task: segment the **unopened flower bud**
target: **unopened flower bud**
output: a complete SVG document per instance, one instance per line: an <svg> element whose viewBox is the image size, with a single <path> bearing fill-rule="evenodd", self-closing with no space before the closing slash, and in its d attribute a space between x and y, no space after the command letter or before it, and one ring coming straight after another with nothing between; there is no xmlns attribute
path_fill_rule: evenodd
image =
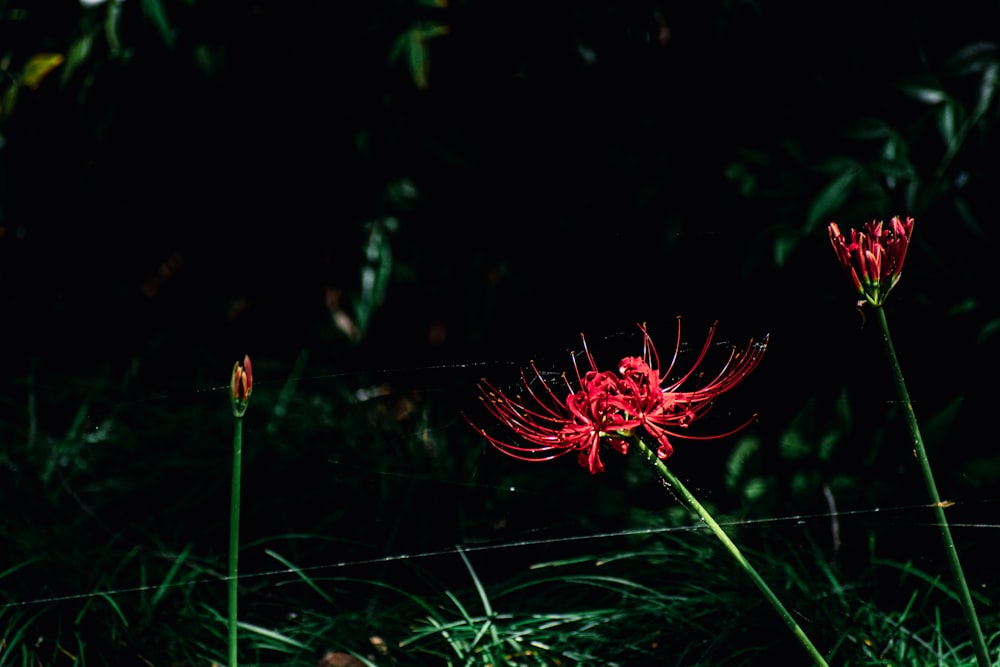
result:
<svg viewBox="0 0 1000 667"><path fill-rule="evenodd" d="M238 361L234 364L231 379L231 394L234 416L241 417L244 413L248 404L250 396L252 392L252 371L251 362L249 356L245 355L242 362Z"/></svg>

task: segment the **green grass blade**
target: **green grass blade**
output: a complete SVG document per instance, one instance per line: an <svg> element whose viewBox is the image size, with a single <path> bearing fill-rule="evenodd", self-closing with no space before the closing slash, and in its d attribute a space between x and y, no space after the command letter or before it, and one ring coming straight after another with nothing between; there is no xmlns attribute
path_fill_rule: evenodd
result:
<svg viewBox="0 0 1000 667"><path fill-rule="evenodd" d="M192 548L190 543L174 558L171 566L160 585L158 587L151 600L151 605L154 606L158 604L164 596L173 586L173 581L182 566L186 560Z"/></svg>
<svg viewBox="0 0 1000 667"><path fill-rule="evenodd" d="M317 583L296 566L276 552L270 549L266 549L265 553L279 562L303 581L309 587L317 593L323 600L332 605L334 600L324 591L319 587Z"/></svg>

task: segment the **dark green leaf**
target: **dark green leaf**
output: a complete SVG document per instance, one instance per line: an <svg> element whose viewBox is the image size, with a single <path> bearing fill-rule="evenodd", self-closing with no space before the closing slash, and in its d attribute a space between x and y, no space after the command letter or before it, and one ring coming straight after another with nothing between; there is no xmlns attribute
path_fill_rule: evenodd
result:
<svg viewBox="0 0 1000 667"><path fill-rule="evenodd" d="M832 215L843 205L854 188L860 172L858 168L854 166L845 170L825 187L813 201L806 216L806 224L804 230L805 234L811 234L816 229L817 225L823 222Z"/></svg>
<svg viewBox="0 0 1000 667"><path fill-rule="evenodd" d="M142 0L141 5L144 14L152 21L159 31L165 43L172 48L175 46L176 38L173 30L167 18L162 2L159 0Z"/></svg>

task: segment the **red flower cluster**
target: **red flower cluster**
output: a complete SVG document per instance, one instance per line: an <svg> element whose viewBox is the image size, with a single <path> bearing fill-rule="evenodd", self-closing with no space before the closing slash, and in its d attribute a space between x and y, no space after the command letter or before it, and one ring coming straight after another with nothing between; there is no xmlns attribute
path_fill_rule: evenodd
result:
<svg viewBox="0 0 1000 667"><path fill-rule="evenodd" d="M522 369L522 381L528 397L509 396L483 379L480 387L481 399L491 414L511 429L524 442L513 444L490 435L485 430L476 428L500 451L519 459L529 461L549 460L577 451L579 464L593 474L605 471L600 456L600 444L605 441L614 451L625 454L639 427L658 443L657 454L663 460L673 453L671 437L700 440L724 437L744 427L749 421L726 433L710 436L692 436L681 432L710 409L718 395L737 385L758 365L768 341L750 343L744 351L731 350L729 358L714 378L705 382L704 374L696 371L708 352L715 330L714 324L693 366L677 380L670 382L680 349L680 322L679 318L677 340L670 364L664 370L645 325L640 325L644 342L642 356L622 358L617 372L600 370L583 339L583 355L589 368L582 372L574 354L575 386L564 373L555 387L547 381L532 362L533 381ZM695 388L683 389L693 380L697 381Z"/></svg>
<svg viewBox="0 0 1000 667"><path fill-rule="evenodd" d="M913 219L908 217L903 221L896 215L887 226L881 221L866 222L863 232L852 229L849 243L835 222L829 223L828 229L832 245L839 261L862 299L859 306L866 302L876 307L881 306L889 292L899 280L913 228Z"/></svg>

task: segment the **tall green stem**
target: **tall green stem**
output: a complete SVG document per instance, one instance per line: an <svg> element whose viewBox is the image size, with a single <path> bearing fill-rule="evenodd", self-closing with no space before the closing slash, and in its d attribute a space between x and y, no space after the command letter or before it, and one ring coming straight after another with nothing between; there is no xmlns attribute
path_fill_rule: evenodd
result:
<svg viewBox="0 0 1000 667"><path fill-rule="evenodd" d="M885 346L912 439L915 452L931 502L962 607L966 622L972 632L973 643L979 667L991 667L991 662L979 619L965 577L945 513L945 507L940 498L919 427L890 334L884 308L876 307Z"/></svg>
<svg viewBox="0 0 1000 667"><path fill-rule="evenodd" d="M692 494L641 439L637 437L634 441L644 455L656 468L661 475L707 525L739 563L803 646L818 666L828 667L828 663L812 643L808 637L776 595L748 561L722 528Z"/></svg>
<svg viewBox="0 0 1000 667"><path fill-rule="evenodd" d="M234 426L230 518L230 529L228 571L228 644L229 667L237 667L238 661L237 638L238 558L239 546L240 498L242 450L242 416L236 416Z"/></svg>

